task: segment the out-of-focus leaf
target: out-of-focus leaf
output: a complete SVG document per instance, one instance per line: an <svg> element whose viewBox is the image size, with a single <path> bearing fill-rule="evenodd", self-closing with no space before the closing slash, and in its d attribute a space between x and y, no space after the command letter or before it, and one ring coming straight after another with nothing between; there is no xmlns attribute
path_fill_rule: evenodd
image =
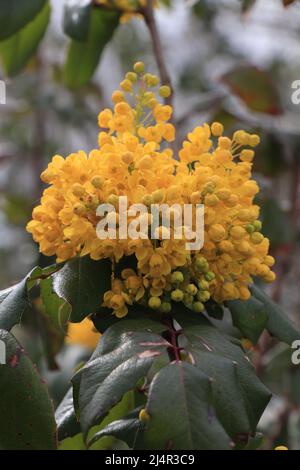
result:
<svg viewBox="0 0 300 470"><path fill-rule="evenodd" d="M282 310L280 306L274 302L260 289L256 286L254 284L251 288L252 294L256 299L263 303L265 311L268 316L268 320L266 328L268 329L270 333L280 340L288 344L292 344L293 341L300 338L300 330L287 316Z"/></svg>
<svg viewBox="0 0 300 470"><path fill-rule="evenodd" d="M245 65L232 69L221 77L221 81L227 85L233 94L240 98L247 106L251 110L257 112L274 115L278 115L282 114L282 110L279 95L275 85L269 73L250 65Z"/></svg>
<svg viewBox="0 0 300 470"><path fill-rule="evenodd" d="M8 221L13 224L18 224L22 223L23 224L29 219L30 213L32 209L32 205L30 200L26 199L26 197L16 194L7 194L4 204L3 211Z"/></svg>
<svg viewBox="0 0 300 470"><path fill-rule="evenodd" d="M241 4L242 9L242 12L245 13L249 11L254 5L256 1L257 0L241 0L242 6Z"/></svg>
<svg viewBox="0 0 300 470"><path fill-rule="evenodd" d="M288 244L292 241L293 233L291 225L289 220L287 216L280 207L277 202L273 199L266 199L261 201L261 217L263 224L263 232L266 237L269 238L272 247L274 247Z"/></svg>
<svg viewBox="0 0 300 470"><path fill-rule="evenodd" d="M71 88L78 88L87 84L95 71L100 59L103 49L112 37L113 34L119 23L119 14L114 12L106 11L99 9L93 9L91 17L91 23L87 41L82 42L73 40L70 45L65 66L64 67L64 83Z"/></svg>
<svg viewBox="0 0 300 470"><path fill-rule="evenodd" d="M40 12L45 5L48 0L22 0L20 3L20 0L0 0L0 41L9 37L20 30L28 23L34 19L36 15Z"/></svg>
<svg viewBox="0 0 300 470"><path fill-rule="evenodd" d="M282 0L283 5L286 7L292 4L293 2L294 4L296 0Z"/></svg>
<svg viewBox="0 0 300 470"><path fill-rule="evenodd" d="M14 337L6 331L0 330L0 339L6 344L6 365L1 365L0 384L0 412L1 416L0 425L0 448L8 450L54 450L56 447L56 426L52 404L45 384L43 383L34 366Z"/></svg>
<svg viewBox="0 0 300 470"><path fill-rule="evenodd" d="M29 23L22 29L12 36L0 43L0 56L5 71L8 76L14 76L20 72L26 65L35 52L39 44L45 33L50 17L50 4L47 2L41 12Z"/></svg>
<svg viewBox="0 0 300 470"><path fill-rule="evenodd" d="M285 153L284 146L282 142L277 135L272 134L260 133L261 137L261 141L260 145L256 149L256 156L253 163L254 163L253 171L256 172L261 173L266 176L270 176L273 177L281 174L288 169L288 163L285 157Z"/></svg>
<svg viewBox="0 0 300 470"><path fill-rule="evenodd" d="M66 0L64 11L64 20L63 24L64 28L64 32L73 39L79 41L83 41L87 40L89 31L91 15L92 4L92 0Z"/></svg>
<svg viewBox="0 0 300 470"><path fill-rule="evenodd" d="M249 339L252 343L256 344L259 338L266 326L268 321L268 316L265 311L264 304L255 298L251 298L246 302L238 300L229 301L226 303L231 313L234 325L241 331L242 335Z"/></svg>

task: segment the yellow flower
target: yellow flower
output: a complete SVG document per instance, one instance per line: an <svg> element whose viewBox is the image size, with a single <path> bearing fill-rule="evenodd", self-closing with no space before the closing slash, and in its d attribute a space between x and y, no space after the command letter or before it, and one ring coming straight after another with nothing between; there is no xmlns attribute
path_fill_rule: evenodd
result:
<svg viewBox="0 0 300 470"><path fill-rule="evenodd" d="M66 338L66 344L79 344L93 350L95 349L101 336L99 332L96 331L91 320L89 318L85 318L81 323L69 323L68 330Z"/></svg>

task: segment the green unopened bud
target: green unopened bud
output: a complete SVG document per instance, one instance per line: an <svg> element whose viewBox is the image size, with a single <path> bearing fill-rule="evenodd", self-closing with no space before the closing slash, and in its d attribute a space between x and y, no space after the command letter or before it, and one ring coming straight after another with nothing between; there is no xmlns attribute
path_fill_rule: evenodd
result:
<svg viewBox="0 0 300 470"><path fill-rule="evenodd" d="M199 291L197 294L197 299L202 302L207 302L210 298L210 292L208 291Z"/></svg>
<svg viewBox="0 0 300 470"><path fill-rule="evenodd" d="M164 313L169 313L171 310L171 304L168 302L163 302L160 307L160 311Z"/></svg>
<svg viewBox="0 0 300 470"><path fill-rule="evenodd" d="M197 257L195 261L195 265L197 269L198 270L202 272L206 272L207 271L209 266L207 261L204 257L200 256L198 257Z"/></svg>
<svg viewBox="0 0 300 470"><path fill-rule="evenodd" d="M209 283L205 280L204 279L198 282L198 288L201 290L205 291L209 289Z"/></svg>
<svg viewBox="0 0 300 470"><path fill-rule="evenodd" d="M134 71L135 72L139 74L143 73L145 69L145 66L143 62L136 62L133 67Z"/></svg>
<svg viewBox="0 0 300 470"><path fill-rule="evenodd" d="M205 275L205 277L204 275L205 279L209 282L211 281L215 278L215 274L211 271L208 271Z"/></svg>
<svg viewBox="0 0 300 470"><path fill-rule="evenodd" d="M153 309L158 309L161 305L161 301L159 297L153 296L152 298L151 296L148 302L148 306Z"/></svg>
<svg viewBox="0 0 300 470"><path fill-rule="evenodd" d="M256 231L257 232L254 232L251 236L251 241L255 244L259 244L263 241L264 237L261 233Z"/></svg>
<svg viewBox="0 0 300 470"><path fill-rule="evenodd" d="M184 277L181 271L174 271L171 275L171 282L175 284L175 283L179 283L178 284L183 282L184 281Z"/></svg>
<svg viewBox="0 0 300 470"><path fill-rule="evenodd" d="M168 98L171 94L171 88L169 86L163 85L165 86L161 86L159 90L159 95L163 98Z"/></svg>
<svg viewBox="0 0 300 470"><path fill-rule="evenodd" d="M184 295L183 301L186 306L193 303L194 298L193 295L187 293L185 294Z"/></svg>
<svg viewBox="0 0 300 470"><path fill-rule="evenodd" d="M171 295L171 299L176 302L179 302L183 300L184 294L182 290L178 289L177 289L173 291L172 291Z"/></svg>
<svg viewBox="0 0 300 470"><path fill-rule="evenodd" d="M132 72L128 72L126 75L126 79L130 80L133 84L134 83L137 81L137 77L138 78L136 73Z"/></svg>
<svg viewBox="0 0 300 470"><path fill-rule="evenodd" d="M254 225L250 224L249 224L245 227L246 229L246 231L250 234L252 234L255 230L255 229Z"/></svg>
<svg viewBox="0 0 300 470"><path fill-rule="evenodd" d="M197 291L198 291L197 287L193 284L188 284L186 288L186 291L187 293L192 295L192 296L196 295Z"/></svg>
<svg viewBox="0 0 300 470"><path fill-rule="evenodd" d="M253 222L253 225L255 229L255 231L259 232L262 228L262 222L259 220L257 220Z"/></svg>
<svg viewBox="0 0 300 470"><path fill-rule="evenodd" d="M193 303L193 311L195 311L197 313L203 312L205 308L202 302L201 302L198 301Z"/></svg>

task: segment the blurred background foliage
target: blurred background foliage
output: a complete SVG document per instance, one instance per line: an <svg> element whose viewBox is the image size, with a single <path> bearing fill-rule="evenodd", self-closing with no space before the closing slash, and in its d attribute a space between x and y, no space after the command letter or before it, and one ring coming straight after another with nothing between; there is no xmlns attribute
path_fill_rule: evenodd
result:
<svg viewBox="0 0 300 470"><path fill-rule="evenodd" d="M299 195L300 173L300 106L292 103L292 81L300 79L300 3L296 0L172 0L162 2L155 12L166 62L174 91L175 121L177 125L179 146L188 129L206 121L217 120L222 122L229 133L240 127L259 133L262 139L254 164L254 175L261 187L259 198L264 234L270 238L272 254L276 257L277 280L269 289L269 295L282 305L287 315L300 325L300 269L299 226L300 202ZM28 11L15 15L11 23L2 21L6 9L18 1L0 1L0 56L2 64L2 77L6 84L7 102L0 107L0 288L6 288L22 277L36 264L44 266L52 261L40 256L24 227L43 190L39 175L53 154L65 155L79 148L88 151L97 145L97 115L102 108L110 105L110 96L124 74L136 60L142 60L155 72L157 68L150 35L143 20L135 17L125 24L119 22L119 11L94 8L91 1L67 2L66 8L60 0L28 2ZM291 365L290 350L265 333L251 353L258 373L275 394L260 423L260 428L267 436L264 447L271 448L282 443L293 449L300 449L300 367ZM55 403L59 402L67 390L75 367L89 357L93 342L79 339L78 332L72 332L75 341L71 344L50 328L38 298L33 299L32 306L21 326L16 327L17 337L26 348L48 383Z"/></svg>

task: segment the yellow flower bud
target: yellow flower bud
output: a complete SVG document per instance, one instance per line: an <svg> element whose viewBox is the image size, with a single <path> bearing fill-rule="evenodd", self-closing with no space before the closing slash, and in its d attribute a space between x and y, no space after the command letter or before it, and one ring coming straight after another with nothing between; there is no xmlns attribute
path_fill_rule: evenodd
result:
<svg viewBox="0 0 300 470"><path fill-rule="evenodd" d="M146 409L142 409L139 414L139 421L143 423L147 423L150 419L150 416Z"/></svg>
<svg viewBox="0 0 300 470"><path fill-rule="evenodd" d="M165 85L163 86L161 86L159 90L159 95L163 98L168 98L171 94L171 88L169 86Z"/></svg>
<svg viewBox="0 0 300 470"><path fill-rule="evenodd" d="M151 296L148 302L149 307L153 309L157 309L161 306L161 302L160 298L155 296L155 297L153 296L152 298Z"/></svg>
<svg viewBox="0 0 300 470"><path fill-rule="evenodd" d="M171 295L171 299L176 302L179 302L183 300L184 294L182 290L178 289L177 289L173 291L172 291Z"/></svg>
<svg viewBox="0 0 300 470"><path fill-rule="evenodd" d="M120 85L121 89L126 92L131 92L132 90L132 82L130 80L126 79L124 80L120 83Z"/></svg>
<svg viewBox="0 0 300 470"><path fill-rule="evenodd" d="M224 132L224 128L222 124L218 122L215 122L211 124L211 129L213 136L220 137L223 133Z"/></svg>
<svg viewBox="0 0 300 470"><path fill-rule="evenodd" d="M145 68L144 63L140 61L141 62L136 62L133 68L135 73L136 72L138 74L142 74L144 72Z"/></svg>

